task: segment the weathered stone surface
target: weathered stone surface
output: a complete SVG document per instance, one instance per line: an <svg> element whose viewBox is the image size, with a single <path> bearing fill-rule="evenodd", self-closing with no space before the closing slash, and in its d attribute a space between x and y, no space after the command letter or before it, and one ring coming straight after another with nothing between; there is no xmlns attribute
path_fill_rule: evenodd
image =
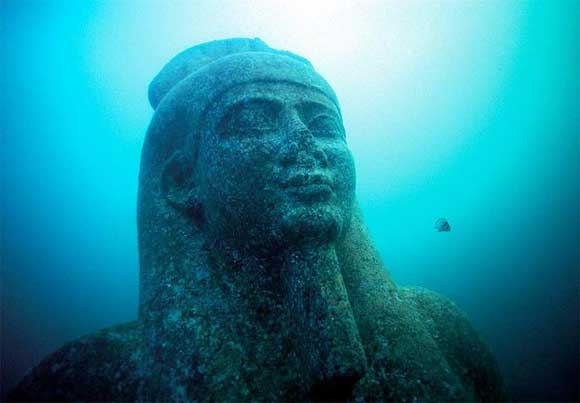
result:
<svg viewBox="0 0 580 403"><path fill-rule="evenodd" d="M269 48L259 40L237 39L207 43L181 53L162 70L150 86L150 101L155 110L142 153L138 210L141 277L139 321L107 330L71 343L47 358L24 379L10 397L15 400L186 401L497 401L504 396L494 359L462 313L447 299L425 290L397 287L391 280L369 238L355 200L355 173L335 93L304 58Z"/></svg>

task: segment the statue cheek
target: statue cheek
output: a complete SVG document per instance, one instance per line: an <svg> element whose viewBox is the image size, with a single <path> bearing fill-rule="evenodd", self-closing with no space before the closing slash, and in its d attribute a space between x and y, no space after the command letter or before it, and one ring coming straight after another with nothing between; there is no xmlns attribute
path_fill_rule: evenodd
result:
<svg viewBox="0 0 580 403"><path fill-rule="evenodd" d="M252 194L261 193L266 186L272 181L273 171L273 151L274 147L267 143L253 139L242 139L233 144L224 143L219 146L218 153L219 157L213 158L210 179L213 183L213 187L220 188L220 193L224 196L234 196L235 199L249 198Z"/></svg>
<svg viewBox="0 0 580 403"><path fill-rule="evenodd" d="M354 183L355 181L355 170L354 161L352 155L346 146L342 147L332 147L325 150L328 158L329 164L332 170L337 177L337 179Z"/></svg>
<svg viewBox="0 0 580 403"><path fill-rule="evenodd" d="M239 160L239 164L247 164L249 165L259 163L267 163L272 161L277 147L277 142L270 138L267 138L263 137L258 137L242 138L228 148L229 150L230 158Z"/></svg>

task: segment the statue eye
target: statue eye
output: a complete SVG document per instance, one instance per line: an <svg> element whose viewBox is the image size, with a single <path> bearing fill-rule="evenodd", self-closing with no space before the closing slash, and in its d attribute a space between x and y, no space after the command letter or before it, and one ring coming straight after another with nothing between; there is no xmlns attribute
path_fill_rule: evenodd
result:
<svg viewBox="0 0 580 403"><path fill-rule="evenodd" d="M235 106L224 118L220 124L219 131L220 135L225 136L239 135L248 136L258 136L273 131L278 128L278 119L280 108L278 104L264 100L252 100L250 101L241 103Z"/></svg>
<svg viewBox="0 0 580 403"><path fill-rule="evenodd" d="M310 121L308 126L310 131L317 137L340 138L344 137L340 126L334 117L326 114L320 114L315 117Z"/></svg>

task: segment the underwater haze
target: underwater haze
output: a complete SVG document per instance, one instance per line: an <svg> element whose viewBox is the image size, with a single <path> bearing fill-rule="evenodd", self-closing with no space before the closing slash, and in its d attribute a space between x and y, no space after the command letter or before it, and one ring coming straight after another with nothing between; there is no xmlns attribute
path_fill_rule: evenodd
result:
<svg viewBox="0 0 580 403"><path fill-rule="evenodd" d="M137 318L139 270L136 219L137 180L141 148L153 112L147 98L147 84L174 55L191 46L219 38L259 37L272 47L304 55L331 84L340 99L348 142L357 167L357 197L372 237L397 284L423 286L450 297L468 315L496 356L511 399L518 401L577 401L579 397L579 262L580 4L577 0L511 1L303 1L162 1L142 0L56 1L0 0L1 308L1 398L28 370L64 343L105 327Z"/></svg>

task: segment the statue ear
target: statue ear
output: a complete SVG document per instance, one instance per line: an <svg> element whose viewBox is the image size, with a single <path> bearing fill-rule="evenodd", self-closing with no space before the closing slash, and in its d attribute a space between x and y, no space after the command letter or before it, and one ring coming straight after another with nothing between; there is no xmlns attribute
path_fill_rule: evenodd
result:
<svg viewBox="0 0 580 403"><path fill-rule="evenodd" d="M161 176L161 191L168 204L180 210L187 211L196 215L200 209L197 185L193 177L193 162L181 151L176 151L165 163Z"/></svg>

